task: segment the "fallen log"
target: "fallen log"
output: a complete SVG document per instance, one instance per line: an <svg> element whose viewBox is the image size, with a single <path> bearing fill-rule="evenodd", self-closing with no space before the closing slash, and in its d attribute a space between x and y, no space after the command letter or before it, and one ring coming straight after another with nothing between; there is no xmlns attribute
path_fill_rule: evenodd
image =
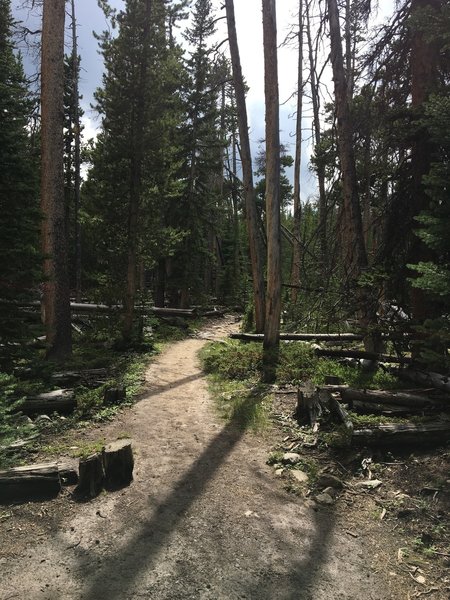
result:
<svg viewBox="0 0 450 600"><path fill-rule="evenodd" d="M315 354L318 356L323 356L333 358L341 358L362 359L379 362L407 364L411 363L411 358L407 357L401 357L356 350L343 350L321 349L315 349Z"/></svg>
<svg viewBox="0 0 450 600"><path fill-rule="evenodd" d="M119 304L111 305L87 303L81 303L71 302L70 305L71 311L75 313L93 313L97 312L110 313L123 311L123 306ZM150 313L171 316L185 316L189 317L194 315L194 309L181 309L150 306L136 306L134 310L138 313ZM40 301L20 302L11 302L3 300L0 300L0 305L7 305L19 308L35 308L37 309L41 307Z"/></svg>
<svg viewBox="0 0 450 600"><path fill-rule="evenodd" d="M105 477L105 485L106 489L117 489L129 485L133 478L133 472L134 462L132 450L131 440L122 439L111 443L106 446L104 450L103 457Z"/></svg>
<svg viewBox="0 0 450 600"><path fill-rule="evenodd" d="M399 392L392 390L388 391L357 389L348 388L341 390L341 396L344 402L348 404L351 409L355 401L366 403L372 403L381 404L385 403L393 405L407 406L421 409L433 407L441 408L442 404L432 400L428 397L404 392Z"/></svg>
<svg viewBox="0 0 450 600"><path fill-rule="evenodd" d="M280 333L280 341L334 341L338 342L347 341L360 341L364 339L362 335L351 333L332 334L310 333ZM248 341L263 342L264 338L264 334L240 333L233 333L228 336L232 339L236 339L244 341Z"/></svg>
<svg viewBox="0 0 450 600"><path fill-rule="evenodd" d="M0 477L0 503L20 502L34 500L40 500L53 498L57 496L61 489L61 478L57 466L53 465L54 466L36 473L15 473L6 474Z"/></svg>
<svg viewBox="0 0 450 600"><path fill-rule="evenodd" d="M40 394L36 396L27 398L14 409L27 415L40 414L50 414L54 412L63 413L68 413L73 411L76 406L76 402L73 390L65 389L60 389L49 392Z"/></svg>
<svg viewBox="0 0 450 600"><path fill-rule="evenodd" d="M317 394L319 398L322 405L327 407L330 411L330 412L338 421L343 423L350 434L353 432L354 427L350 417L348 413L342 405L331 391L322 387L317 389Z"/></svg>
<svg viewBox="0 0 450 600"><path fill-rule="evenodd" d="M356 430L353 432L352 443L357 446L372 445L405 445L414 444L414 446L444 443L450 441L450 422L441 421L439 422L431 422L424 424L416 424L412 423L402 424L386 424L371 428Z"/></svg>
<svg viewBox="0 0 450 600"><path fill-rule="evenodd" d="M448 392L450 392L450 377L437 373L424 371L417 369L401 369L397 372L398 378L409 381Z"/></svg>
<svg viewBox="0 0 450 600"><path fill-rule="evenodd" d="M78 473L73 467L67 464L54 462L55 463L42 463L17 467L6 470L0 471L0 479L7 477L24 478L31 475L41 475L45 476L54 473L56 469L60 477L62 485L75 485L78 481Z"/></svg>
<svg viewBox="0 0 450 600"><path fill-rule="evenodd" d="M351 410L358 414L367 414L387 416L400 417L411 415L421 415L424 413L424 409L405 406L386 404L382 404L371 402L352 401Z"/></svg>

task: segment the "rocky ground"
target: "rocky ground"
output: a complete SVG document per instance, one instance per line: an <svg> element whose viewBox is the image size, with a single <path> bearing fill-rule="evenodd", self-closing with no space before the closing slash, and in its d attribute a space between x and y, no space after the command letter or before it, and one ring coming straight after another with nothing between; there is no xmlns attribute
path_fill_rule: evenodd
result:
<svg viewBox="0 0 450 600"><path fill-rule="evenodd" d="M160 600L193 599L316 600L327 599L404 600L415 598L448 599L450 582L445 572L445 556L431 558L422 554L422 563L413 565L406 531L397 511L411 510L406 497L412 497L412 490L405 489L406 480L390 478L388 469L378 474L382 484L378 489L358 488L357 483L369 479L367 471L357 474L354 463L368 457L359 456L346 463L343 457L322 455L319 451L298 449L295 436L279 415L290 408L277 406L274 424L264 435L258 435L218 418L196 355L207 339L219 339L235 327L231 318L209 326L199 336L170 345L147 369L147 391L138 403L120 413L114 422L66 434L61 444L77 446L102 440L109 441L128 436L134 441L135 469L133 484L119 491L105 493L86 503L75 502L69 487L56 501L0 507L0 600L27 599L133 600L140 598ZM280 454L281 465L267 465L267 460L275 448ZM314 488L309 485L312 464L316 470ZM283 458L288 451L301 457L289 460ZM383 465L395 473L399 466ZM439 493L430 499L440 503ZM446 520L437 518L436 528Z"/></svg>

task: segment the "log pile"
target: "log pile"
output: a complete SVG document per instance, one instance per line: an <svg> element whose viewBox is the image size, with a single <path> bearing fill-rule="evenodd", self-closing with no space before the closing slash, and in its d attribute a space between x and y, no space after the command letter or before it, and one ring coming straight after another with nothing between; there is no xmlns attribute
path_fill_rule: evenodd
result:
<svg viewBox="0 0 450 600"><path fill-rule="evenodd" d="M375 445L396 446L440 444L450 441L450 420L440 417L441 413L450 411L450 398L441 395L436 398L429 394L419 390L407 390L403 391L391 390L378 391L352 388L335 384L319 387L311 394L304 394L299 391L295 416L301 425L309 425L315 432L319 427L321 414L328 414L333 421L343 425L348 435L348 442L355 446ZM385 421L358 428L352 420L352 413L386 417ZM389 422L389 417L408 417L414 415L419 415L427 418L419 422Z"/></svg>

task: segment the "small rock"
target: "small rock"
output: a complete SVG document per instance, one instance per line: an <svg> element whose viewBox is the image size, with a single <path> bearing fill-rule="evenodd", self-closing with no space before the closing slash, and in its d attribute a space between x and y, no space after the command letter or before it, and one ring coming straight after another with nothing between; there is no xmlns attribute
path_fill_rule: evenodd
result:
<svg viewBox="0 0 450 600"><path fill-rule="evenodd" d="M52 423L52 419L47 415L44 414L40 415L35 419L35 423L44 423L42 424L48 423Z"/></svg>
<svg viewBox="0 0 450 600"><path fill-rule="evenodd" d="M375 480L370 480L360 481L355 484L355 487L361 488L372 489L376 489L382 485L382 482L379 480L373 479Z"/></svg>
<svg viewBox="0 0 450 600"><path fill-rule="evenodd" d="M335 499L337 495L337 491L335 488L331 487L328 487L324 489L322 493L324 494L328 494L331 498Z"/></svg>
<svg viewBox="0 0 450 600"><path fill-rule="evenodd" d="M333 505L335 501L329 494L323 492L319 494L315 497L315 498L318 503L325 505Z"/></svg>
<svg viewBox="0 0 450 600"><path fill-rule="evenodd" d="M279 477L281 477L282 476L284 472L284 468L277 468L275 471L275 475Z"/></svg>
<svg viewBox="0 0 450 600"><path fill-rule="evenodd" d="M331 474L327 473L322 473L318 478L316 484L319 489L329 488L330 487L336 489L342 489L343 483L339 478Z"/></svg>
<svg viewBox="0 0 450 600"><path fill-rule="evenodd" d="M290 471L290 474L292 478L296 480L296 482L301 483L307 483L308 481L308 474L300 470L295 469Z"/></svg>
<svg viewBox="0 0 450 600"><path fill-rule="evenodd" d="M33 423L32 419L28 416L26 415L20 414L15 416L14 420L15 424L19 426L28 425L32 425Z"/></svg>
<svg viewBox="0 0 450 600"><path fill-rule="evenodd" d="M292 465L296 464L301 460L301 456L298 453L288 452L284 454L281 462L284 464L288 464Z"/></svg>

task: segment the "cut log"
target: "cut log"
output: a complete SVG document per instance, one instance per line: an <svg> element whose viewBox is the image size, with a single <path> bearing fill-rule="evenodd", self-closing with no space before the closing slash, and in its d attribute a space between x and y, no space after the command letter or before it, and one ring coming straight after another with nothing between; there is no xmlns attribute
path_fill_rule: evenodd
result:
<svg viewBox="0 0 450 600"><path fill-rule="evenodd" d="M62 485L73 485L78 483L78 473L73 467L67 464L54 462L55 463L42 463L17 467L2 471L0 471L0 479L7 477L24 478L31 475L41 475L46 476L55 472L55 468L59 474Z"/></svg>
<svg viewBox="0 0 450 600"><path fill-rule="evenodd" d="M0 503L20 502L34 500L40 500L53 498L57 496L61 489L61 478L57 466L54 465L38 472L17 472L14 468L8 472L2 472L0 479Z"/></svg>
<svg viewBox="0 0 450 600"><path fill-rule="evenodd" d="M422 371L417 369L400 369L397 373L398 377L403 380L409 381L448 392L450 392L450 377L438 373Z"/></svg>
<svg viewBox="0 0 450 600"><path fill-rule="evenodd" d="M133 472L134 462L132 450L131 440L124 439L113 442L107 445L104 451L103 455L105 474L105 487L108 489L117 489L129 485L133 478Z"/></svg>
<svg viewBox="0 0 450 600"><path fill-rule="evenodd" d="M411 415L423 415L425 409L405 406L386 404L380 404L373 402L368 403L359 401L353 401L351 409L354 413L366 415L367 414L397 417L401 417Z"/></svg>
<svg viewBox="0 0 450 600"><path fill-rule="evenodd" d="M94 498L102 491L105 481L105 475L103 457L103 453L96 453L86 458L80 459L79 468L79 483L75 491L78 496Z"/></svg>
<svg viewBox="0 0 450 600"><path fill-rule="evenodd" d="M427 445L445 443L450 440L450 422L441 421L439 422L431 422L424 424L416 424L412 423L402 424L388 424L368 429L355 430L353 434L352 443L357 446L372 445L413 445L417 447L421 445Z"/></svg>
<svg viewBox="0 0 450 600"><path fill-rule="evenodd" d="M348 404L351 409L353 402L357 401L365 403L372 403L381 404L385 403L393 405L407 406L415 408L419 408L423 409L432 407L441 408L443 404L432 400L428 397L404 392L372 390L362 390L349 388L341 390L341 396L344 402Z"/></svg>
<svg viewBox="0 0 450 600"><path fill-rule="evenodd" d="M51 414L52 412L67 413L71 412L76 408L76 403L73 390L63 389L59 389L51 392L43 393L33 397L28 398L18 405L17 404L16 410L28 415L41 413L42 414Z"/></svg>
<svg viewBox="0 0 450 600"><path fill-rule="evenodd" d="M333 334L295 333L283 333L279 335L281 341L334 341L338 342L347 341L363 341L363 336L351 333ZM263 342L264 336L263 334L240 333L233 333L228 336L232 339L236 339L244 341L248 341Z"/></svg>
<svg viewBox="0 0 450 600"><path fill-rule="evenodd" d="M405 357L400 357L357 350L343 350L321 349L315 349L315 354L318 356L323 356L333 358L345 358L358 359L381 362L391 363L408 364L411 362L411 358Z"/></svg>

